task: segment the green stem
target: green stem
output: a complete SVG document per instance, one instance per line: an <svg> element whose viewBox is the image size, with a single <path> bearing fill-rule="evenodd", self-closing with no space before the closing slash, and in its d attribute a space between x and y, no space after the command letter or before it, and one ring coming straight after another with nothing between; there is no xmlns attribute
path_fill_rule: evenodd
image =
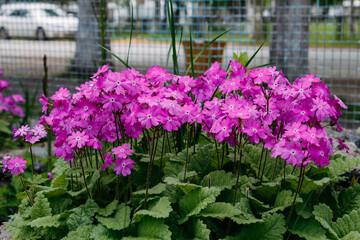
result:
<svg viewBox="0 0 360 240"><path fill-rule="evenodd" d="M258 180L260 178L260 174L261 166L263 155L265 148L264 147L264 143L263 145L260 158L259 163L257 176Z"/></svg>
<svg viewBox="0 0 360 240"><path fill-rule="evenodd" d="M22 185L29 199L32 206L33 206L34 202L34 201L30 195L27 189L26 188L25 184L24 183L21 175L19 175L19 178Z"/></svg>
<svg viewBox="0 0 360 240"><path fill-rule="evenodd" d="M233 204L235 206L237 198L237 194L239 181L240 173L242 158L242 152L243 148L242 144L243 132L241 132L240 135L239 150L240 150L239 155L240 153L239 162L239 163L237 175L237 179L235 188L235 192Z"/></svg>
<svg viewBox="0 0 360 240"><path fill-rule="evenodd" d="M184 173L183 182L185 182L186 178L187 167L188 161L188 157L189 145L190 129L188 123L187 126L187 137L186 152L186 157L185 166Z"/></svg>
<svg viewBox="0 0 360 240"><path fill-rule="evenodd" d="M155 141L156 133L154 130L154 139L152 141L152 146L150 150L149 148L149 154L150 158L148 168L146 182L146 186L145 201L145 205L147 204L148 194L149 187L150 183L150 178L152 166L153 161L152 156L153 156L152 152L155 151Z"/></svg>
<svg viewBox="0 0 360 240"><path fill-rule="evenodd" d="M87 185L85 174L84 168L83 165L82 159L79 154L79 159L82 171L83 178L85 187L87 191L89 198L92 199L92 197Z"/></svg>
<svg viewBox="0 0 360 240"><path fill-rule="evenodd" d="M268 150L265 150L265 157L263 167L261 176L260 181L260 185L262 182L264 173L267 159Z"/></svg>
<svg viewBox="0 0 360 240"><path fill-rule="evenodd" d="M34 176L34 160L32 151L32 147L31 144L29 150L30 148L30 154L32 165L32 173Z"/></svg>
<svg viewBox="0 0 360 240"><path fill-rule="evenodd" d="M217 163L218 165L217 166L219 171L220 167L220 159L219 155L218 148L217 140L215 138L214 141L215 139L215 144L217 156Z"/></svg>

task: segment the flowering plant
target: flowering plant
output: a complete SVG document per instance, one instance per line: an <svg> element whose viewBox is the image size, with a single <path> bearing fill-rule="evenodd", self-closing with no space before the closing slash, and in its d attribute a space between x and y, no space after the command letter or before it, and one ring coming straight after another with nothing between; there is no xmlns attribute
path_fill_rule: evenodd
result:
<svg viewBox="0 0 360 240"><path fill-rule="evenodd" d="M333 142L327 135L325 127L335 126L341 132L338 120L341 115L340 108L347 108L337 96L331 97L328 88L315 75L307 75L290 83L277 67L250 68L235 60L230 62L228 70L222 69L217 61L199 78L174 75L157 66L151 67L144 76L132 68L117 72L109 70L107 64L100 69L72 95L67 88L61 88L50 98L42 96L40 101L44 115L34 129L24 126L14 131L16 137L21 137L32 144L45 135L45 128L51 128L56 137L54 144L55 155L62 158L56 161L54 170L48 175L51 182L50 186L33 186L42 190L35 195L28 193L19 212L8 225L14 235L33 234L51 239L60 237L64 239L85 238L95 239L102 234L109 238L133 239L137 237L151 239L221 239L280 239L286 231L302 237L307 235L294 221L306 224L307 217L321 227L317 212L312 214L313 208L307 206L300 189L305 188L306 194L318 192L318 187L326 188L335 182L341 171L353 164L339 157L331 158L333 152ZM22 159L16 158L7 159L7 168L15 174L21 173L24 167ZM320 231L321 237L331 234L341 237L346 236L328 228L329 232ZM341 169L333 169L331 164L343 164ZM325 197L319 208L327 208ZM60 196L66 200L60 204L56 199ZM295 205L303 209L294 213ZM305 209L311 213L301 212Z"/></svg>

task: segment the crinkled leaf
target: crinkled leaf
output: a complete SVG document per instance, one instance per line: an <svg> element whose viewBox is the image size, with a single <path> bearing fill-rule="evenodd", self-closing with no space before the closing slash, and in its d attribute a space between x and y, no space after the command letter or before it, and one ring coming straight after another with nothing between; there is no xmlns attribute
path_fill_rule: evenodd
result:
<svg viewBox="0 0 360 240"><path fill-rule="evenodd" d="M306 219L299 218L295 224L290 223L291 228L289 230L290 232L308 240L327 240L326 233L326 232L322 227L316 220L312 219Z"/></svg>
<svg viewBox="0 0 360 240"><path fill-rule="evenodd" d="M48 180L48 179L40 175L33 175L32 177L27 179L27 180L31 186L35 186L40 185Z"/></svg>
<svg viewBox="0 0 360 240"><path fill-rule="evenodd" d="M341 238L353 231L360 231L360 209L356 209L358 210L354 210L350 213L345 215L341 218L339 218L335 221L337 222L333 222L332 226L334 230L340 238Z"/></svg>
<svg viewBox="0 0 360 240"><path fill-rule="evenodd" d="M167 177L172 177L177 178L179 174L180 175L184 173L184 168L185 162L181 160L175 158L174 154L166 154L171 157L170 158L166 163L166 164L163 170L164 172L164 176Z"/></svg>
<svg viewBox="0 0 360 240"><path fill-rule="evenodd" d="M192 170L196 172L199 176L203 176L208 173L217 169L212 164L212 162L215 156L214 152L214 148L213 144L207 144L205 145L199 145L199 146L195 154L191 155L189 159L189 170Z"/></svg>
<svg viewBox="0 0 360 240"><path fill-rule="evenodd" d="M234 216L239 215L242 213L239 209L232 205L233 204L222 202L216 202L210 204L198 214L198 216L206 217L221 218L229 218Z"/></svg>
<svg viewBox="0 0 360 240"><path fill-rule="evenodd" d="M342 190L339 194L339 203L340 211L343 213L347 213L347 214L354 210L359 209L360 209L360 184L356 184L352 186L351 186L348 188Z"/></svg>
<svg viewBox="0 0 360 240"><path fill-rule="evenodd" d="M282 190L277 196L274 204L274 208L273 208L269 211L268 211L269 213L273 212L282 211L291 206L293 203L294 196L291 190ZM296 200L296 203L298 203L302 202L302 199L298 196Z"/></svg>
<svg viewBox="0 0 360 240"><path fill-rule="evenodd" d="M197 214L209 204L215 202L216 198L220 193L220 189L216 188L198 188L191 191L181 199L179 204L180 206L180 211L183 218L179 220L180 225L181 224L188 220L189 217Z"/></svg>
<svg viewBox="0 0 360 240"><path fill-rule="evenodd" d="M301 194L308 195L311 191L316 190L320 187L323 187L331 182L331 179L327 177L323 178L319 180L313 180L305 176L304 179L301 190ZM297 189L298 181L298 177L296 177L292 175L286 177L286 182L290 183L293 190L295 191Z"/></svg>
<svg viewBox="0 0 360 240"><path fill-rule="evenodd" d="M90 192L91 191L91 187L92 189L98 179L100 178L100 174L99 170L95 170L94 173L86 178L87 186ZM79 195L87 191L85 187L85 186L80 190L75 192L69 191L68 193L72 196L74 197Z"/></svg>
<svg viewBox="0 0 360 240"><path fill-rule="evenodd" d="M80 226L76 229L72 231L69 232L66 237L62 238L62 240L90 240L90 235L92 231L93 227L93 225L88 225L86 226Z"/></svg>
<svg viewBox="0 0 360 240"><path fill-rule="evenodd" d="M31 221L31 222L28 223L29 226L37 228L44 227L58 227L61 223L59 220L59 216L44 216L46 217L41 217Z"/></svg>
<svg viewBox="0 0 360 240"><path fill-rule="evenodd" d="M276 214L270 215L266 214L263 219L264 221L265 222L252 224L243 229L239 235L239 239L256 240L263 239L272 240L276 240L283 239L283 235L286 231L285 224L285 219L283 215L275 213Z"/></svg>
<svg viewBox="0 0 360 240"><path fill-rule="evenodd" d="M195 184L185 183L181 182L178 178L168 177L167 176L164 180L165 183L169 185L175 185L177 186L184 191L185 194L187 194L194 189L201 188L201 186Z"/></svg>
<svg viewBox="0 0 360 240"><path fill-rule="evenodd" d="M130 215L131 209L123 203L119 206L115 215L115 217L104 217L98 216L96 217L99 222L109 229L117 230L121 230L126 228L129 226L130 222Z"/></svg>
<svg viewBox="0 0 360 240"><path fill-rule="evenodd" d="M100 224L96 225L98 226L93 227L90 235L90 239L99 240L114 240L120 238L113 233L113 232L102 225Z"/></svg>
<svg viewBox="0 0 360 240"><path fill-rule="evenodd" d="M148 190L148 194L151 195L155 194L156 195L160 194L165 191L166 187L166 184L162 183L161 183L157 184L157 185L153 187ZM142 190L134 192L133 191L133 195L141 195L146 193L146 190Z"/></svg>
<svg viewBox="0 0 360 240"><path fill-rule="evenodd" d="M194 236L193 240L208 240L210 239L210 235L211 231L208 229L207 228L205 224L199 219L195 219L193 222L193 230Z"/></svg>
<svg viewBox="0 0 360 240"><path fill-rule="evenodd" d="M232 220L238 224L250 224L254 223L263 222L263 219L259 219L255 217L251 210L249 199L245 198L241 198L235 205L236 208L241 212L239 215L231 217Z"/></svg>
<svg viewBox="0 0 360 240"><path fill-rule="evenodd" d="M65 171L69 168L69 164L62 158L59 158L55 161L54 166L54 167L52 171L54 179L64 173L64 171Z"/></svg>
<svg viewBox="0 0 360 240"><path fill-rule="evenodd" d="M351 159L345 156L339 155L341 154L337 154L335 155L330 157L330 164L324 168L328 171L328 176L332 179L336 178L340 175L360 165L360 158Z"/></svg>
<svg viewBox="0 0 360 240"><path fill-rule="evenodd" d="M214 171L205 176L201 182L201 185L206 187L207 186L210 184L211 187L216 187L222 190L228 188L226 189L231 189L236 184L236 180L233 174L229 172L230 173L226 173L226 172L222 170L223 171Z"/></svg>
<svg viewBox="0 0 360 240"><path fill-rule="evenodd" d="M31 220L51 215L51 210L50 205L47 198L40 192L36 195L36 196L34 200L34 204L31 208L30 213Z"/></svg>
<svg viewBox="0 0 360 240"><path fill-rule="evenodd" d="M98 205L92 199L88 199L86 203L85 204L73 209L71 215L69 216L67 220L67 224L70 230L74 230L80 226L84 226L87 225L92 224L92 218L98 210Z"/></svg>
<svg viewBox="0 0 360 240"><path fill-rule="evenodd" d="M163 197L159 199L155 199L148 203L149 206L148 209L144 209L140 210L135 213L132 221L133 223L138 222L145 216L148 216L156 218L167 218L172 210L171 204L168 198L169 197Z"/></svg>
<svg viewBox="0 0 360 240"><path fill-rule="evenodd" d="M9 128L10 124L11 123L4 120L0 120L0 132L8 134L12 134L11 130Z"/></svg>
<svg viewBox="0 0 360 240"><path fill-rule="evenodd" d="M331 225L332 225L333 213L329 206L328 206L325 204L321 203L321 204L314 206L314 210L313 213L315 217L316 220L320 223L322 227L328 231L335 239L338 239L337 235L334 231Z"/></svg>
<svg viewBox="0 0 360 240"><path fill-rule="evenodd" d="M113 213L116 208L117 208L118 202L119 201L115 200L113 201L104 208L101 208L98 210L98 214L105 217L109 216Z"/></svg>
<svg viewBox="0 0 360 240"><path fill-rule="evenodd" d="M67 185L65 178L65 172L63 172L63 173L54 178L51 182L51 187L54 188L65 188Z"/></svg>
<svg viewBox="0 0 360 240"><path fill-rule="evenodd" d="M164 220L163 219L153 218L148 216L144 216L144 217L141 221L138 226L138 237L163 240L171 240L171 233L168 226L164 224Z"/></svg>
<svg viewBox="0 0 360 240"><path fill-rule="evenodd" d="M356 240L360 239L360 232L356 231L351 231L351 232L347 234L347 235L340 239L343 240Z"/></svg>

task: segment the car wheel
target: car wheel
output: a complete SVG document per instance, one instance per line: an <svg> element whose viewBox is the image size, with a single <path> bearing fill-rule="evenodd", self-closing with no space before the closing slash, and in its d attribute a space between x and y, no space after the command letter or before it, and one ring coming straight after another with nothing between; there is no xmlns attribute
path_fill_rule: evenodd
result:
<svg viewBox="0 0 360 240"><path fill-rule="evenodd" d="M40 41L46 40L46 36L45 32L42 28L38 28L36 32L36 39Z"/></svg>
<svg viewBox="0 0 360 240"><path fill-rule="evenodd" d="M0 31L0 39L8 39L8 35L5 29L3 28L1 28Z"/></svg>

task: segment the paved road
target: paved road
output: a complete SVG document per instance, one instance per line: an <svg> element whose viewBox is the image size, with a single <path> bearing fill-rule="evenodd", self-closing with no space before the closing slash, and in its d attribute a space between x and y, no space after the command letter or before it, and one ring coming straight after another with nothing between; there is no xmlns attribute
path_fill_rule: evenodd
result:
<svg viewBox="0 0 360 240"><path fill-rule="evenodd" d="M42 62L43 55L46 54L48 59L49 75L57 75L63 73L69 67L71 59L74 57L76 45L74 41L58 41L54 40L50 41L18 40L0 40L0 66L6 75L14 75L28 77L32 76L35 77L42 76L43 67ZM342 49L338 48L334 49L326 48L310 48L309 55L309 72L324 75L338 77L342 79L353 79L360 78L359 74L360 66L360 49ZM146 68L156 64L165 68L169 43L146 41L134 41L132 44L129 62L131 66ZM224 51L226 56L223 62L228 62L233 55L233 52L247 51L250 55L256 50L257 46L237 45L228 43ZM126 58L128 46L127 42L124 41L120 42L112 42L111 47L112 51L122 58ZM265 46L260 52L255 60L254 64L261 64L269 62L269 49ZM184 70L184 50L180 45L179 57L180 67ZM120 63L115 60L116 66L120 67Z"/></svg>

